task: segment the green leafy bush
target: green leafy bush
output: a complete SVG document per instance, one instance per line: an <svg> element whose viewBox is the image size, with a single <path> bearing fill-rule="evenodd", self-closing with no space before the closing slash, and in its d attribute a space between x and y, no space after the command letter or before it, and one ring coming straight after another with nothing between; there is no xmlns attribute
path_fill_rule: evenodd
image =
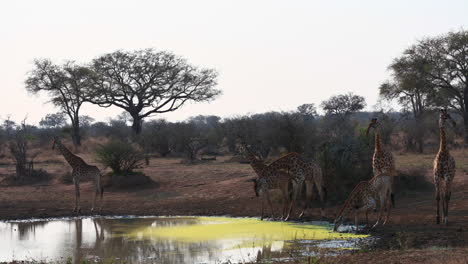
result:
<svg viewBox="0 0 468 264"><path fill-rule="evenodd" d="M111 168L115 174L125 174L132 171L137 168L139 168L142 163L144 159L144 153L140 150L134 146L124 141L114 139L104 144L99 144L95 151L97 161L106 166Z"/></svg>

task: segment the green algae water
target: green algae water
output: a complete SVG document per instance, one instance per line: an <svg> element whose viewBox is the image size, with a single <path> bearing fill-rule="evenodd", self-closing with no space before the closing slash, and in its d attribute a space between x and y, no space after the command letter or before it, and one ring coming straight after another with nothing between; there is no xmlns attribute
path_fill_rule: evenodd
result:
<svg viewBox="0 0 468 264"><path fill-rule="evenodd" d="M303 223L268 221L261 221L255 218L203 217L115 217L111 218L82 218L0 222L0 262L18 260L30 260L56 262L66 262L69 257L76 263L86 260L119 263L239 263L285 259L293 257L298 259L328 249L336 251L345 250L355 247L355 241L366 236L332 232L330 226L325 223Z"/></svg>

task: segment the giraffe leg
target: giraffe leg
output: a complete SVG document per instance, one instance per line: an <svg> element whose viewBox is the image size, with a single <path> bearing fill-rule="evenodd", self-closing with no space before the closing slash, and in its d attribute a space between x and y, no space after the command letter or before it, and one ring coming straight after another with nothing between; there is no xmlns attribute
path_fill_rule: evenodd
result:
<svg viewBox="0 0 468 264"><path fill-rule="evenodd" d="M446 205L445 206L444 218L444 222L447 226L448 224L448 208L450 200L451 192L448 192L446 195L445 201Z"/></svg>
<svg viewBox="0 0 468 264"><path fill-rule="evenodd" d="M442 199L441 198L442 202L442 223L445 224L446 217L445 212L446 214L446 195L444 192L442 195L441 193Z"/></svg>
<svg viewBox="0 0 468 264"><path fill-rule="evenodd" d="M321 209L320 207L321 213L321 221L326 215L325 210L326 204L326 200L327 192L326 188L321 187L323 186L318 186L317 184L317 187L319 194L321 205Z"/></svg>
<svg viewBox="0 0 468 264"><path fill-rule="evenodd" d="M356 231L357 233L358 229L358 223L359 225L358 221L359 223L358 218L358 214L357 210L354 210L355 225Z"/></svg>
<svg viewBox="0 0 468 264"><path fill-rule="evenodd" d="M95 204L98 193L97 189L94 193L92 205L91 212L93 212L95 207Z"/></svg>
<svg viewBox="0 0 468 264"><path fill-rule="evenodd" d="M378 217L376 222L372 227L372 229L377 227L378 226L382 216L383 212L383 208L384 206L382 205L379 211Z"/></svg>
<svg viewBox="0 0 468 264"><path fill-rule="evenodd" d="M104 193L104 189L100 184L100 205L99 212L102 212L103 204L103 197Z"/></svg>
<svg viewBox="0 0 468 264"><path fill-rule="evenodd" d="M288 213L284 221L286 221L290 218L292 210L294 206L295 201L297 198L298 188L299 190L302 186L301 184L293 183L293 195L292 195L289 208Z"/></svg>
<svg viewBox="0 0 468 264"><path fill-rule="evenodd" d="M271 217L274 218L274 211L271 201L268 191L267 190L266 197L267 201L270 207L271 213Z"/></svg>
<svg viewBox="0 0 468 264"><path fill-rule="evenodd" d="M261 199L261 219L259 220L263 220L264 214L264 200L265 200L263 196Z"/></svg>
<svg viewBox="0 0 468 264"><path fill-rule="evenodd" d="M387 197L381 197L381 195L377 195L377 200L374 206L376 206L373 208L377 208L375 207L380 206L378 217L376 222L372 227L372 229L377 227L379 224L382 217L382 216L385 206L387 200L385 198Z"/></svg>
<svg viewBox="0 0 468 264"><path fill-rule="evenodd" d="M289 204L289 196L287 183L285 187L284 184L281 189L283 199L282 204L282 209L281 220L284 219L286 212L287 208L287 204Z"/></svg>
<svg viewBox="0 0 468 264"><path fill-rule="evenodd" d="M435 196L437 206L436 213L436 224L440 224L440 217L439 210L440 196L440 192L439 187L437 182L436 185L436 198Z"/></svg>
<svg viewBox="0 0 468 264"><path fill-rule="evenodd" d="M311 182L306 182L306 199L304 204L303 209L299 216L299 218L302 218L305 212L309 207L309 203L312 199L313 189L313 183Z"/></svg>

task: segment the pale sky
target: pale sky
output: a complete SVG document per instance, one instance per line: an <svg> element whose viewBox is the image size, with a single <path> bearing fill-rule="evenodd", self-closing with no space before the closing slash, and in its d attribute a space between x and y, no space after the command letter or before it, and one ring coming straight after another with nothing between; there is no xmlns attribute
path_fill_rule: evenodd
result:
<svg viewBox="0 0 468 264"><path fill-rule="evenodd" d="M405 48L426 36L432 36L468 27L468 0L439 1L417 0L308 1L238 0L137 1L97 0L66 1L62 0L0 1L0 119L10 114L15 121L28 116L29 123L36 123L48 113L56 112L45 94L37 96L28 94L24 87L25 76L32 68L34 58L50 58L57 64L69 59L85 63L100 55L120 49L129 50L152 48L171 51L186 58L189 62L199 66L214 68L219 71L219 87L223 92L222 96L210 103L188 104L175 112L155 116L173 121L200 114L214 114L223 117L268 111L289 111L304 103L319 103L331 96L351 91L365 97L370 110L377 101L379 84L390 77L387 67L395 56L399 56ZM85 103L82 113L104 121L122 112L119 108L104 109Z"/></svg>

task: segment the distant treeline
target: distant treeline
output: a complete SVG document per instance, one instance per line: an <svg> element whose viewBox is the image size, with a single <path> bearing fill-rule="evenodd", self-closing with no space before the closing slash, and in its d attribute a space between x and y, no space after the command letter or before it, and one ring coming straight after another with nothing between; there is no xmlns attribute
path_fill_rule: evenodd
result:
<svg viewBox="0 0 468 264"><path fill-rule="evenodd" d="M194 116L182 122L171 122L161 119L144 122L142 134L135 135L125 114L106 122L93 122L88 116L80 119L89 121L81 126L82 138L112 138L124 144L137 145L146 156L175 157L182 157L190 163L196 163L204 156L237 155L237 145L240 138L253 147L263 159L268 160L290 152L298 152L307 159L316 160L322 168L328 185L333 186L329 191L338 202L360 180L369 179L372 175L371 161L374 147L374 139L372 135L366 136L365 131L370 119L375 117L379 119L382 125L382 139L387 148L397 151L418 151L419 134L420 128L425 130L423 142L425 147L429 147L435 151L438 141L437 111L428 111L424 122L419 122L406 113L390 112L354 112L330 113L323 115L317 115L313 104L299 106L297 110L288 112L269 112L221 119L217 116ZM0 129L2 142L24 142L31 147L50 148L52 136L59 134L71 138L71 127L64 122L54 123L48 115L41 123L39 127L22 124L18 125L6 119ZM454 132L449 132L449 140L454 148L458 144L454 139L461 139L463 131L460 127ZM58 113L53 120L61 120Z"/></svg>

